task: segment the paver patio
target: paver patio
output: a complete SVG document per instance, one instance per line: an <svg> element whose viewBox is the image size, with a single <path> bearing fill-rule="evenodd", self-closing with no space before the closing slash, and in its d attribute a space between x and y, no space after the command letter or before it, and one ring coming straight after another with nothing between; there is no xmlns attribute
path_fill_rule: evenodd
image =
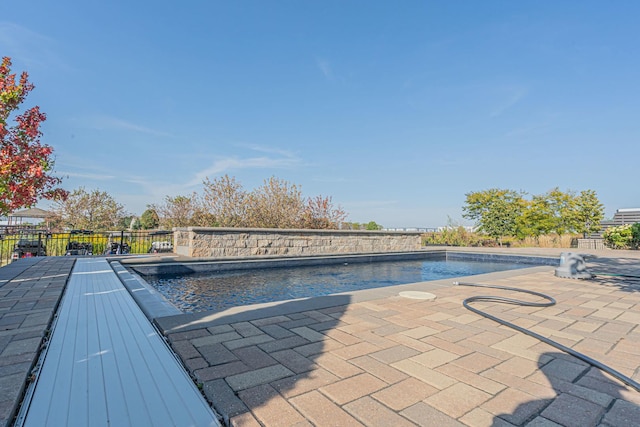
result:
<svg viewBox="0 0 640 427"><path fill-rule="evenodd" d="M398 296L399 286L383 297L378 289L325 297L323 305L308 299L308 309L296 302L285 302L206 316L185 316L158 321L174 348L217 411L233 426L340 425L393 426L408 425L431 426L621 426L640 425L640 393L597 369L546 344L466 310L461 302L471 295L497 295L523 299L522 294L501 290L452 286L450 280L411 285L411 290L425 290L438 296L434 301L408 299ZM622 277L600 276L591 281L556 278L552 267L537 268L479 276L477 282L524 288L547 294L558 300L553 308L525 307L484 302L475 306L561 343L605 363L636 381L640 380L640 281ZM590 259L590 270L640 275L640 259L635 252L626 257ZM603 255L619 254L608 250Z"/></svg>
<svg viewBox="0 0 640 427"><path fill-rule="evenodd" d="M640 392L548 345L466 310L460 303L471 295L496 295L523 298L520 294L497 290L453 286L446 280L232 309L217 314L183 315L155 319L173 348L215 409L233 426L349 426L354 425L379 426L640 426ZM640 382L640 281L629 278L601 275L590 281L555 278L552 267L535 267L530 269L477 276L473 282L520 287L548 294L557 300L557 305L545 309L484 302L475 306L582 352ZM0 355L1 425L12 425L7 415L12 413L35 360L41 343L65 285L72 263L65 258L36 260L22 271L1 270ZM588 261L590 271L640 275L640 254L636 251L587 251L599 256ZM437 295L434 301L409 299L397 295L402 290L427 291ZM559 255L559 250L538 249L512 250L503 252Z"/></svg>
<svg viewBox="0 0 640 427"><path fill-rule="evenodd" d="M10 425L19 404L32 370L38 358L41 347L49 328L74 263L73 258L38 258L24 259L17 263L11 264L0 269L0 426Z"/></svg>

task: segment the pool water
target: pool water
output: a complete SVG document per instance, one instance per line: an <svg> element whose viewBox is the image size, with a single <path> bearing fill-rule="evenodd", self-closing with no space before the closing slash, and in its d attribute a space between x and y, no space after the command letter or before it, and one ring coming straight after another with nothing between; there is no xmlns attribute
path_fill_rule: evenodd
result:
<svg viewBox="0 0 640 427"><path fill-rule="evenodd" d="M326 295L337 293L464 276L516 269L531 266L526 264L498 262L412 260L414 261L391 261L367 263L349 263L334 265L242 270L184 275L149 276L144 279L161 293L178 308L185 312L194 312L225 309L230 307Z"/></svg>

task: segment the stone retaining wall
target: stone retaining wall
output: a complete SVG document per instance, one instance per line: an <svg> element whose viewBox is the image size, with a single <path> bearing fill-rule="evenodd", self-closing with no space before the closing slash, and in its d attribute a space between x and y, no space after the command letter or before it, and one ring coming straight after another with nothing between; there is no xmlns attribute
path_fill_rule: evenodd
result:
<svg viewBox="0 0 640 427"><path fill-rule="evenodd" d="M421 249L421 232L348 231L344 230L295 230L273 229L220 228L188 227L174 229L174 250L177 254L192 257L250 257L268 255L298 256L355 253L375 253L413 251Z"/></svg>

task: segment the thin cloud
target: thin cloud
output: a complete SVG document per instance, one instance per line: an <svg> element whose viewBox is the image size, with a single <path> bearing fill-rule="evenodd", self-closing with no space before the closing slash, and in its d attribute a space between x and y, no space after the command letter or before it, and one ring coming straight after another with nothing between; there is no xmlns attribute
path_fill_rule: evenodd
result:
<svg viewBox="0 0 640 427"><path fill-rule="evenodd" d="M333 73L332 68L330 64L327 60L319 58L316 58L316 64L325 77L326 78L330 80L333 79Z"/></svg>
<svg viewBox="0 0 640 427"><path fill-rule="evenodd" d="M546 133L551 129L561 116L561 115L556 113L549 114L539 121L523 125L517 128L512 129L505 134L506 137L513 138L522 138L526 136L538 135Z"/></svg>
<svg viewBox="0 0 640 427"><path fill-rule="evenodd" d="M119 130L132 131L157 136L168 137L172 136L169 133L155 129L150 128L115 117L103 115L92 117L89 121L91 126L100 130L110 129L113 130Z"/></svg>
<svg viewBox="0 0 640 427"><path fill-rule="evenodd" d="M238 147L244 147L258 152L270 154L276 154L282 156L282 157L295 158L295 155L291 151L277 148L275 147L270 147L252 144L237 144Z"/></svg>
<svg viewBox="0 0 640 427"><path fill-rule="evenodd" d="M146 201L150 203L154 203L162 201L167 195L186 195L192 192L193 188L186 184L180 183L169 183L150 180L148 178L134 177L123 178L123 181L140 186L143 190L143 196Z"/></svg>
<svg viewBox="0 0 640 427"><path fill-rule="evenodd" d="M354 209L371 208L371 209L380 208L396 205L399 203L395 200L363 200L365 201L349 202L347 206L354 208Z"/></svg>
<svg viewBox="0 0 640 427"><path fill-rule="evenodd" d="M155 198L160 199L169 194L184 194L189 193L201 185L206 178L227 173L234 170L251 169L283 169L295 167L301 164L301 160L291 152L271 147L257 146L253 146L251 150L255 151L273 154L273 156L257 156L244 158L235 156L220 157L214 160L210 166L194 173L191 178L183 182L172 181L167 183L156 180L151 180L147 177L133 176L120 176L120 179L143 187L148 194Z"/></svg>
<svg viewBox="0 0 640 427"><path fill-rule="evenodd" d="M490 117L498 117L500 116L517 104L527 95L528 91L523 88L519 88L515 89L512 89L512 92L507 99L490 113Z"/></svg>
<svg viewBox="0 0 640 427"><path fill-rule="evenodd" d="M206 177L222 174L232 170L249 169L260 169L275 168L280 169L285 168L289 168L300 163L298 158L287 152L282 152L283 157L254 157L244 158L232 157L220 158L214 161L212 165L207 168L196 173L194 177L186 186L194 186L203 182Z"/></svg>
<svg viewBox="0 0 640 427"><path fill-rule="evenodd" d="M71 172L67 172L61 171L56 173L56 175L60 175L72 178L77 178L93 180L101 181L112 180L116 178L116 175L99 174L91 173Z"/></svg>
<svg viewBox="0 0 640 427"><path fill-rule="evenodd" d="M71 69L55 52L57 43L54 39L23 26L7 21L0 21L0 50L2 50L4 55L10 56L14 61L23 63L30 68L54 67L65 69Z"/></svg>
<svg viewBox="0 0 640 427"><path fill-rule="evenodd" d="M437 164L445 166L454 166L463 165L469 163L468 158L464 157L452 156L445 156L437 159Z"/></svg>
<svg viewBox="0 0 640 427"><path fill-rule="evenodd" d="M506 137L511 138L523 138L523 137L542 133L551 128L551 125L547 123L541 123L539 124L535 124L521 127L513 129L505 134Z"/></svg>
<svg viewBox="0 0 640 427"><path fill-rule="evenodd" d="M325 176L315 176L311 179L315 182L324 183L344 183L357 182L355 180L337 176L332 176L329 175Z"/></svg>
<svg viewBox="0 0 640 427"><path fill-rule="evenodd" d="M115 180L120 176L111 169L104 168L100 163L96 163L91 159L86 159L71 155L60 156L59 152L55 165L56 166L55 175L70 178L84 179L88 180L101 181ZM64 158L64 161L59 161L60 158Z"/></svg>

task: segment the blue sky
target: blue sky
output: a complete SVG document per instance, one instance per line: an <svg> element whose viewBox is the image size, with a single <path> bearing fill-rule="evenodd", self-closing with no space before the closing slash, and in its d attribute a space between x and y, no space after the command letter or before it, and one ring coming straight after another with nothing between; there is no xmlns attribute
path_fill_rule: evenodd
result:
<svg viewBox="0 0 640 427"><path fill-rule="evenodd" d="M32 0L6 5L0 18L0 55L12 57L14 71L27 70L36 87L24 105L39 105L48 116L42 140L55 148L57 174L65 177L63 187L106 190L132 214L141 214L149 203L161 203L165 196L200 192L203 179L229 174L250 191L272 176L300 185L304 196L328 195L348 212L350 222L375 221L387 227L436 227L452 221L468 224L461 216L466 193L498 187L541 194L557 186L564 190L596 190L609 218L619 208L639 207L640 65L640 3L588 1L286 1L104 1Z"/></svg>

